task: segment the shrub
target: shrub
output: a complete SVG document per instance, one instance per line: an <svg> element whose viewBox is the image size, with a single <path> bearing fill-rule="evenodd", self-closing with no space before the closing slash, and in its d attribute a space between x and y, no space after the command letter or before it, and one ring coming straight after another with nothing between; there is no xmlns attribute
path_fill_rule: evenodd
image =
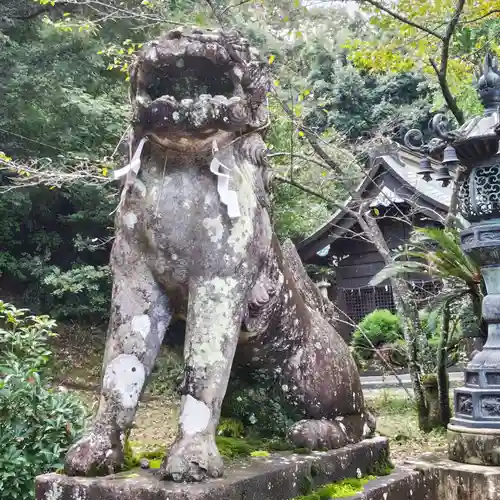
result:
<svg viewBox="0 0 500 500"><path fill-rule="evenodd" d="M169 348L162 349L156 361L149 384L149 389L153 394L158 395L172 396L176 394L182 382L184 374L184 359L180 354Z"/></svg>
<svg viewBox="0 0 500 500"><path fill-rule="evenodd" d="M287 401L286 394L281 385L279 377L262 370L247 371L243 368L233 373L229 383L228 390L222 406L222 417L242 422L248 434L266 438L275 437L284 437L292 424L303 417L297 408Z"/></svg>
<svg viewBox="0 0 500 500"><path fill-rule="evenodd" d="M393 344L402 338L402 331L399 317L388 310L384 309L374 311L366 316L358 325L353 335L352 344L354 350L361 359L368 360L372 359L374 354L372 345L376 348L386 344Z"/></svg>
<svg viewBox="0 0 500 500"><path fill-rule="evenodd" d="M49 272L42 278L42 293L52 296L51 312L57 318L100 321L107 319L110 307L111 287L111 278L109 266L75 265L69 270L63 272L58 266L52 266Z"/></svg>
<svg viewBox="0 0 500 500"><path fill-rule="evenodd" d="M43 372L50 360L51 352L47 349L48 338L54 335L55 322L46 316L28 316L26 311L0 301L0 441L2 445L0 453L0 488L2 500L32 500L34 496L34 480L37 475L58 469L62 466L61 459L73 441L78 437L84 426L86 418L85 408L72 394L52 390Z"/></svg>

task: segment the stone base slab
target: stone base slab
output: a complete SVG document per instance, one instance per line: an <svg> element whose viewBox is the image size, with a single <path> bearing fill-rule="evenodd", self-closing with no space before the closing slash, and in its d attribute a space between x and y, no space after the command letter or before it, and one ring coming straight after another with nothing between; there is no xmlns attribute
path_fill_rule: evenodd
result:
<svg viewBox="0 0 500 500"><path fill-rule="evenodd" d="M78 478L55 474L40 475L36 481L36 500L288 500L308 492L313 488L350 477L356 477L358 473L366 474L377 461L385 460L389 454L388 439L378 437L338 449L326 452L313 452L308 455L282 454L250 459L228 467L223 478L210 480L197 484L179 484L159 480L152 471L137 470L100 478ZM405 497L379 497L384 500L398 500ZM379 496L374 496L372 500L378 500Z"/></svg>
<svg viewBox="0 0 500 500"><path fill-rule="evenodd" d="M449 459L445 455L425 454L418 459L406 461L406 465L413 467L415 471L422 473L428 485L434 489L434 496L429 497L433 500L500 500L500 467L494 467L458 463ZM401 497L402 500L409 497Z"/></svg>
<svg viewBox="0 0 500 500"><path fill-rule="evenodd" d="M489 429L473 429L450 425L448 428L448 455L451 460L462 463L475 465L496 466L500 466L500 431Z"/></svg>
<svg viewBox="0 0 500 500"><path fill-rule="evenodd" d="M349 498L349 500L443 500L436 496L436 483L435 478L409 467L401 467L394 470L389 476L381 477L366 484L363 492Z"/></svg>

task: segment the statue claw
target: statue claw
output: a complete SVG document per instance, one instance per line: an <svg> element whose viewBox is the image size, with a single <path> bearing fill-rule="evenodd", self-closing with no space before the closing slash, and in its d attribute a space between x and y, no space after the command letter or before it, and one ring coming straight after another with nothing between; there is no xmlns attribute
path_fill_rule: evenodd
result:
<svg viewBox="0 0 500 500"><path fill-rule="evenodd" d="M222 459L217 449L214 438L209 435L199 435L192 437L185 437L178 440L172 447L168 455L165 459L159 471L160 475L163 479L168 479L178 482L200 482L208 478L215 478L223 476L223 464Z"/></svg>
<svg viewBox="0 0 500 500"><path fill-rule="evenodd" d="M71 447L66 455L64 468L67 475L72 476L91 476L116 473L122 469L124 459L123 447L119 438L113 440L113 433L98 429L94 429Z"/></svg>

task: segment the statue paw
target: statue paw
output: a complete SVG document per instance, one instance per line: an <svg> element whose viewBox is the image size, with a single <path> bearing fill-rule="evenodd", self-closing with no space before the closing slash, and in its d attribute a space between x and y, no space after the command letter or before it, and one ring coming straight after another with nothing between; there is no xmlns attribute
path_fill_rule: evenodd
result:
<svg viewBox="0 0 500 500"><path fill-rule="evenodd" d="M123 447L117 432L112 432L102 429L94 429L88 434L73 445L69 450L65 458L65 474L72 476L92 476L117 473L122 467L124 460Z"/></svg>
<svg viewBox="0 0 500 500"><path fill-rule="evenodd" d="M185 437L177 440L171 448L159 471L162 478L172 480L176 482L198 482L210 477L215 478L223 476L223 462L215 443L215 438L211 435L200 434L200 435Z"/></svg>
<svg viewBox="0 0 500 500"><path fill-rule="evenodd" d="M289 438L296 447L312 450L331 449L336 449L356 440L350 439L347 428L343 425L341 421L317 420L301 420L293 425L289 430Z"/></svg>

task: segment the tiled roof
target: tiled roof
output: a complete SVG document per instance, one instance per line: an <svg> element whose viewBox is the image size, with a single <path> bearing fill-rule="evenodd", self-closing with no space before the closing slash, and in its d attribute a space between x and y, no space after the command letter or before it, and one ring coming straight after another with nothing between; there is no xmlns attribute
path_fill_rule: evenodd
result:
<svg viewBox="0 0 500 500"><path fill-rule="evenodd" d="M380 156L373 162L373 166L355 192L355 198L359 199L371 184L370 180L376 176L378 171L383 168L399 180L404 192L396 192L383 185L378 195L370 202L370 206L387 206L391 203L400 203L404 201L412 202L416 197L426 200L429 204L434 206L442 212L447 212L452 193L452 184L443 188L437 181L426 182L418 173L419 169L419 162L421 155L412 152L405 148L400 147L397 152ZM347 214L345 209L338 209L328 221L297 245L298 251L312 244L331 229L337 231L342 231L339 227L339 222ZM346 208L353 202L353 195L343 203ZM437 163L433 163L434 168L437 168ZM407 192L412 193L409 197Z"/></svg>

